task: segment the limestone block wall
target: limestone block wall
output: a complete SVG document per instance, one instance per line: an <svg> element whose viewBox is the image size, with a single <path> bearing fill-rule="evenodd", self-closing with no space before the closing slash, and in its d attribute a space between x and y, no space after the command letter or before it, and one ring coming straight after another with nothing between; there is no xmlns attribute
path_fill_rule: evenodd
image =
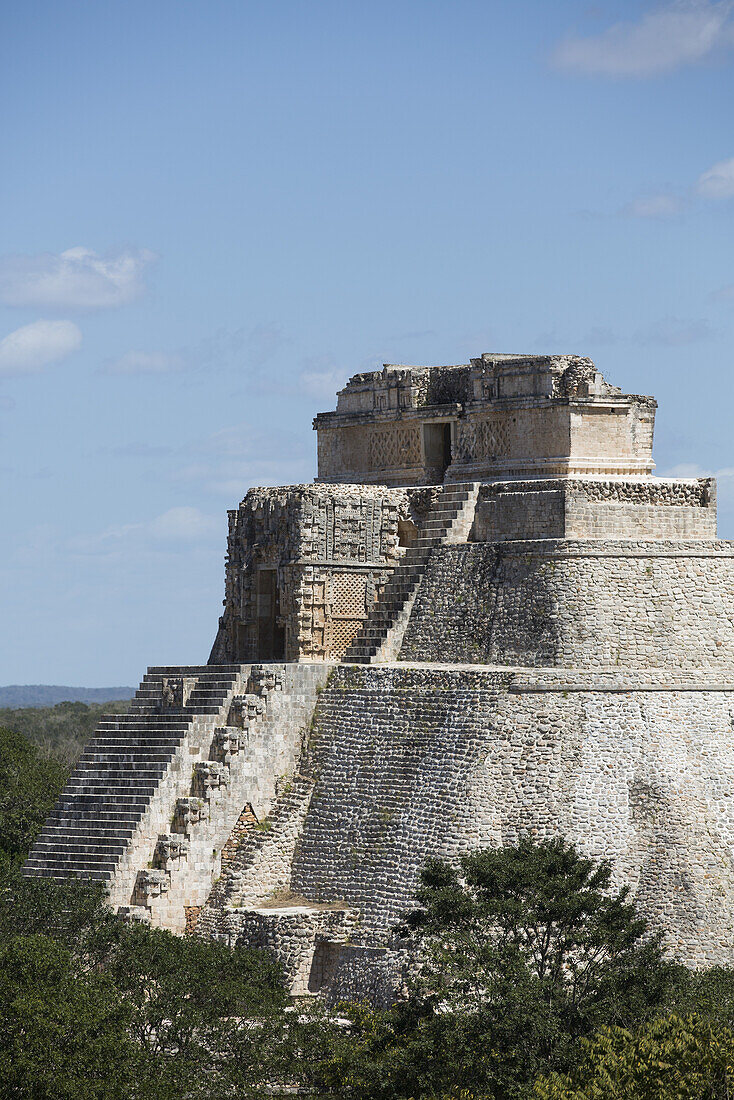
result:
<svg viewBox="0 0 734 1100"><path fill-rule="evenodd" d="M224 915L212 938L222 940L232 946L239 944L270 950L276 954L283 967L285 979L292 994L298 996L321 992L332 980L340 954L339 945L346 942L354 926L355 914L340 908L322 907L299 904L281 905L274 903L247 909L240 909Z"/></svg>
<svg viewBox="0 0 734 1100"><path fill-rule="evenodd" d="M374 948L389 943L391 927L411 903L419 869L429 855L452 856L481 845L511 844L527 831L537 838L564 835L593 858L612 860L615 885L630 884L641 912L666 934L670 949L692 964L734 962L734 690L728 685L685 674L635 677L635 689L621 677L500 673L496 671L340 666L317 704L310 765L314 789L292 861L291 888L314 903L339 902L360 913L351 942Z"/></svg>
<svg viewBox="0 0 734 1100"><path fill-rule="evenodd" d="M501 541L556 538L593 539L716 539L716 486L713 478L683 480L649 478L604 480L588 479L544 479L532 481L494 482L481 487L472 537L477 541Z"/></svg>
<svg viewBox="0 0 734 1100"><path fill-rule="evenodd" d="M418 590L400 652L399 660L538 666L695 669L710 667L714 672L734 669L734 547L728 542L635 542L548 540L450 546L434 548Z"/></svg>
<svg viewBox="0 0 734 1100"><path fill-rule="evenodd" d="M396 421L391 420L373 425L349 425L339 428L321 428L318 437L318 459L319 479L325 481L350 481L371 483L408 484L424 482L426 473L422 450L421 424L418 420L402 420Z"/></svg>

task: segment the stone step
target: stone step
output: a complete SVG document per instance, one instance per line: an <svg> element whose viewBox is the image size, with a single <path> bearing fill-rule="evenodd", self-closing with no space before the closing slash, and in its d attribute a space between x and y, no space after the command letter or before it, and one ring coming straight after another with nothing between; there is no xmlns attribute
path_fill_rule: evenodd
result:
<svg viewBox="0 0 734 1100"><path fill-rule="evenodd" d="M143 763L168 763L176 750L172 748L170 752L162 752L157 750L148 754L142 751L135 751L125 754L127 760L133 766L137 760ZM122 753L102 752L95 754L93 758L88 757L81 762L85 765L93 762L101 766L119 764L122 758Z"/></svg>
<svg viewBox="0 0 734 1100"><path fill-rule="evenodd" d="M63 846L68 842L87 839L92 835L86 825L73 826L53 825L46 824L39 835L36 843L43 842L56 843ZM132 835L135 829L131 826L122 826L117 828L107 828L101 827L95 828L93 835L94 839L98 839L100 843L108 840L113 842L118 841L124 844Z"/></svg>
<svg viewBox="0 0 734 1100"><path fill-rule="evenodd" d="M99 800L114 796L118 805L126 807L132 803L145 802L158 787L158 781L150 782L143 781L137 784L122 786L116 782L85 786L84 782L81 785L63 789L58 802L59 807L71 805L79 805L88 804L89 799Z"/></svg>
<svg viewBox="0 0 734 1100"><path fill-rule="evenodd" d="M112 858L101 860L94 859L86 856L55 860L31 857L26 861L25 868L29 871L39 873L43 875L47 873L59 873L67 876L74 875L101 878L110 878L114 871L118 861Z"/></svg>
<svg viewBox="0 0 734 1100"><path fill-rule="evenodd" d="M146 742L151 739L162 739L178 743L191 731L191 723L187 722L176 726L155 722L139 722L134 725L124 727L110 726L105 725L97 728L93 737L88 740L87 745L93 744L100 740L111 738L116 741L126 741L133 744L137 738Z"/></svg>
<svg viewBox="0 0 734 1100"><path fill-rule="evenodd" d="M118 862L119 858L115 853L93 852L75 854L57 850L55 853L43 855L34 853L30 858L36 865L44 865L48 866L59 865L66 865L71 863L93 867L113 867Z"/></svg>
<svg viewBox="0 0 734 1100"><path fill-rule="evenodd" d="M66 831L70 828L74 830L84 828L91 834L101 828L111 830L117 827L134 829L139 824L142 814L137 811L117 809L113 810L105 810L98 807L77 807L72 809L62 808L52 811L47 821L47 825L51 827L56 826Z"/></svg>
<svg viewBox="0 0 734 1100"><path fill-rule="evenodd" d="M76 797L82 792L91 793L97 792L103 789L117 789L127 794L134 790L146 790L151 792L156 790L164 773L156 775L137 775L133 770L124 774L111 775L103 772L92 775L73 776L63 788L62 796L67 798Z"/></svg>
<svg viewBox="0 0 734 1100"><path fill-rule="evenodd" d="M454 514L448 515L441 517L436 517L427 521L421 528L419 535L430 530L441 530L448 531L457 520L461 514L460 510Z"/></svg>
<svg viewBox="0 0 734 1100"><path fill-rule="evenodd" d="M239 673L201 673L189 674L185 673L163 674L154 674L146 673L140 686L144 687L153 684L161 684L163 680L174 681L188 681L194 685L220 684L230 684L236 680Z"/></svg>
<svg viewBox="0 0 734 1100"><path fill-rule="evenodd" d="M222 706L221 705L193 706L186 706L186 708L170 708L181 720L181 717L193 717L198 715L209 716L215 713ZM146 707L141 705L140 712L143 716L157 717L158 713L154 706Z"/></svg>
<svg viewBox="0 0 734 1100"><path fill-rule="evenodd" d="M145 675L172 676L210 675L217 675L225 673L239 674L248 666L244 664L213 664L211 665L183 666L149 666Z"/></svg>
<svg viewBox="0 0 734 1100"><path fill-rule="evenodd" d="M50 814L47 820L49 826L57 825L62 827L69 823L73 823L74 828L91 826L93 822L101 823L108 822L107 828L125 827L129 825L138 826L143 811L125 804L112 803L108 800L84 805L78 802L59 804Z"/></svg>
<svg viewBox="0 0 734 1100"><path fill-rule="evenodd" d="M100 719L100 725L124 728L146 725L153 721L162 727L185 727L189 724L185 717L177 713L169 714L163 711L154 715L144 714L137 710L117 715L102 715Z"/></svg>
<svg viewBox="0 0 734 1100"><path fill-rule="evenodd" d="M150 741L121 739L117 741L107 739L94 745L94 754L88 748L83 756L79 758L82 765L89 760L93 760L97 752L104 752L110 755L124 754L134 756L147 752L153 752L164 753L175 749L180 745L180 741L173 742L167 739L155 739L151 738Z"/></svg>
<svg viewBox="0 0 734 1100"><path fill-rule="evenodd" d="M127 842L121 838L111 839L107 842L95 837L86 841L81 838L75 839L66 838L63 847L63 852L75 855L86 853L109 856L119 858L127 848ZM40 836L34 846L35 858L44 858L46 853L53 855L59 853L59 844L54 838L44 839Z"/></svg>
<svg viewBox="0 0 734 1100"><path fill-rule="evenodd" d="M138 825L149 803L149 798L134 800L108 795L102 796L82 795L72 803L66 802L58 806L47 824L63 827L72 824L74 829L91 829L93 822L108 822L107 828L113 829Z"/></svg>
<svg viewBox="0 0 734 1100"><path fill-rule="evenodd" d="M88 743L80 760L85 760L93 756L98 757L102 752L113 756L119 753L123 753L134 756L153 752L164 753L175 750L181 745L183 738L176 739L151 737L152 738L103 738L96 742Z"/></svg>
<svg viewBox="0 0 734 1100"><path fill-rule="evenodd" d="M29 856L22 868L22 874L27 877L41 877L61 881L65 881L71 878L87 879L93 881L108 881L114 872L114 867L103 870L89 870L85 864L69 864L50 866L43 864L36 864Z"/></svg>
<svg viewBox="0 0 734 1100"><path fill-rule="evenodd" d="M118 822L139 822L149 805L149 797L129 797L108 792L102 795L80 795L73 800L60 801L51 821L60 822L73 819L79 823L97 818Z"/></svg>
<svg viewBox="0 0 734 1100"><path fill-rule="evenodd" d="M159 761L151 761L146 758L129 760L121 756L117 756L112 760L104 761L97 757L88 761L74 771L67 782L79 780L83 783L101 780L109 782L138 780L143 783L156 783L165 774L170 764L171 756Z"/></svg>
<svg viewBox="0 0 734 1100"><path fill-rule="evenodd" d="M188 722L179 726L173 726L152 722L141 722L127 727L103 726L97 729L94 736L88 743L110 738L118 741L125 740L132 744L138 738L146 742L151 739L163 739L179 742L190 730L191 726Z"/></svg>
<svg viewBox="0 0 734 1100"><path fill-rule="evenodd" d="M130 798L134 795L144 796L154 793L159 785L159 778L148 780L134 777L109 779L99 777L70 782L63 789L61 798L68 802L87 795L99 796L108 795L112 797L118 793L121 797Z"/></svg>
<svg viewBox="0 0 734 1100"><path fill-rule="evenodd" d="M148 766L147 762L131 761L118 758L112 763L106 766L97 760L90 762L89 767L78 769L69 778L64 786L64 790L70 789L69 784L75 786L101 782L108 783L112 782L127 786L131 783L137 783L143 785L156 785L166 770L165 765L161 764L158 768Z"/></svg>

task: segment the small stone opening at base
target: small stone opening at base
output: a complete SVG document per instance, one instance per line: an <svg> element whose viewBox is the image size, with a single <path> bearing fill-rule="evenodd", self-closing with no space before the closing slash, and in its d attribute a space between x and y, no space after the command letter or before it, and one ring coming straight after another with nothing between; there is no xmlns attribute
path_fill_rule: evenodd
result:
<svg viewBox="0 0 734 1100"><path fill-rule="evenodd" d="M331 985L338 966L344 944L325 941L317 942L308 981L308 992L316 994L322 991Z"/></svg>

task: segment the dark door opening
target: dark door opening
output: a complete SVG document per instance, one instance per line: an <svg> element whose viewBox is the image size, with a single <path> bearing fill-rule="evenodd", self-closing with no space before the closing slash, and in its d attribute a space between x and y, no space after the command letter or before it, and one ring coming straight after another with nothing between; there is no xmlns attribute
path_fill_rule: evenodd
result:
<svg viewBox="0 0 734 1100"><path fill-rule="evenodd" d="M285 656L285 630L279 623L280 611L279 589L277 582L277 569L265 568L257 570L257 616L258 638L258 660L283 660Z"/></svg>
<svg viewBox="0 0 734 1100"><path fill-rule="evenodd" d="M451 422L424 424L424 447L426 467L442 481L446 470L452 461Z"/></svg>

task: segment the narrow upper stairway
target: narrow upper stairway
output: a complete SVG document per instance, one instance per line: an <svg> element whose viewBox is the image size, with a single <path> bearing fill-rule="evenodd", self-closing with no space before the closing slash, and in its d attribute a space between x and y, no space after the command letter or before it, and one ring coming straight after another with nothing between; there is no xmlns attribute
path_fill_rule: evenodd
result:
<svg viewBox="0 0 734 1100"><path fill-rule="evenodd" d="M214 722L239 687L242 665L211 666L150 667L127 713L103 716L94 737L88 742L77 765L35 843L22 871L25 875L55 878L85 878L109 883L182 744L195 726Z"/></svg>
<svg viewBox="0 0 734 1100"><path fill-rule="evenodd" d="M407 548L401 562L385 585L381 597L375 605L360 632L346 652L343 661L358 663L384 663L397 659L414 600L429 557L436 546L467 541L473 523L480 483L467 482L446 484L429 514L415 544Z"/></svg>

